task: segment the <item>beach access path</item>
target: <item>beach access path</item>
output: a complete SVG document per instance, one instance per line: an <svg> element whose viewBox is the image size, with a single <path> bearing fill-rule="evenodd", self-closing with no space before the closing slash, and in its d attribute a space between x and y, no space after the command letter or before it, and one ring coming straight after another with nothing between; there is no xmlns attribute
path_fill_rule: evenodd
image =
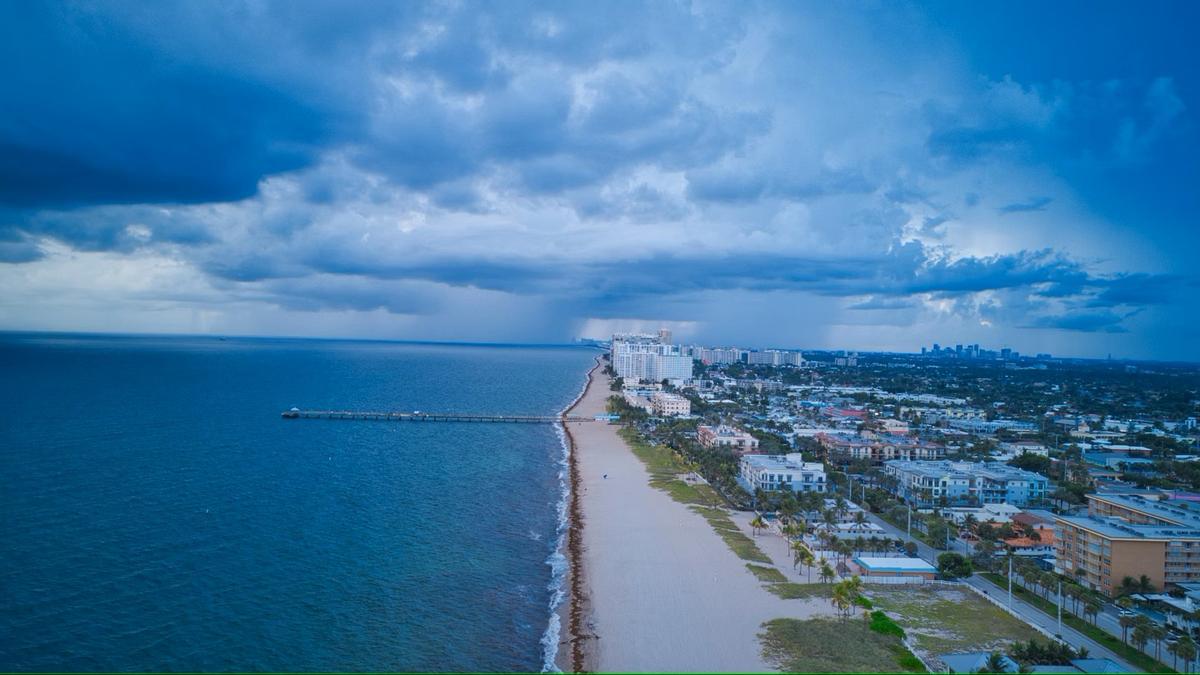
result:
<svg viewBox="0 0 1200 675"><path fill-rule="evenodd" d="M599 671L770 671L775 669L763 660L757 636L764 621L782 617L803 618L829 614L824 601L784 600L768 592L700 515L649 485L649 474L618 434L618 425L585 422L568 424L576 445L576 459L580 471L583 520L583 566L589 595L587 629L599 637L591 643L593 668ZM572 413L587 416L604 413L610 390L608 376L593 369L588 389Z"/></svg>

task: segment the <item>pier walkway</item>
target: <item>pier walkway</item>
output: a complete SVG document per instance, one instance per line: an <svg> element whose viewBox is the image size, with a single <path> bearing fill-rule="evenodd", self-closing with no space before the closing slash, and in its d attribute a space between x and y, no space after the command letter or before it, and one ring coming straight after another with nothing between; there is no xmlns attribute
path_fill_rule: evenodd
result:
<svg viewBox="0 0 1200 675"><path fill-rule="evenodd" d="M555 424L565 422L579 422L608 421L608 416L592 417L573 415L497 415L432 413L414 412L410 413L339 410L302 410L294 408L281 413L284 419L318 419L419 422L512 423L541 424Z"/></svg>

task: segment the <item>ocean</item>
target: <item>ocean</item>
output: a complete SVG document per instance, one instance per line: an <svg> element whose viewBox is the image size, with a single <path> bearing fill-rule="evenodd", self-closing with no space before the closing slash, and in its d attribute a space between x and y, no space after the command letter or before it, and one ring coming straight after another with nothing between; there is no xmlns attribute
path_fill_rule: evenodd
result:
<svg viewBox="0 0 1200 675"><path fill-rule="evenodd" d="M286 420L279 414L289 407L506 414L556 414L579 394L596 351L578 347L494 346L275 339L0 334L0 670L271 670L538 671L547 663L545 645L561 562L555 552L561 530L564 454L560 433L555 425Z"/></svg>

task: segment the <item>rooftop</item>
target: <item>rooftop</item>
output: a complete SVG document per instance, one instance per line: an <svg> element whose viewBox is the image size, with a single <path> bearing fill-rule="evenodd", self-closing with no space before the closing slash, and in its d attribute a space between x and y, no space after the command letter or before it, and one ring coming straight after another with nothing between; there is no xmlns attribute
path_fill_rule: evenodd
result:
<svg viewBox="0 0 1200 675"><path fill-rule="evenodd" d="M1130 539L1157 540L1186 539L1200 540L1200 529L1175 526L1133 524L1120 518L1089 516L1057 516L1058 522L1089 530L1111 539Z"/></svg>
<svg viewBox="0 0 1200 675"><path fill-rule="evenodd" d="M927 562L919 558L901 557L855 557L854 562L865 569L875 571L935 572L935 568Z"/></svg>
<svg viewBox="0 0 1200 675"><path fill-rule="evenodd" d="M786 469L800 471L824 471L824 464L817 462L804 462L799 460L799 453L794 453L790 455L746 455L742 457L742 462L746 463L755 468L770 470Z"/></svg>
<svg viewBox="0 0 1200 675"><path fill-rule="evenodd" d="M1044 483L1049 480L1043 475L995 462L958 462L947 460L892 460L885 463L889 467L894 467L899 470L931 477L940 477L948 475L964 478L979 476L1000 481L1021 480Z"/></svg>
<svg viewBox="0 0 1200 675"><path fill-rule="evenodd" d="M1194 510L1184 507L1185 502L1178 500L1167 501L1148 498L1140 495L1131 495L1104 493L1086 495L1090 499L1099 502L1105 502L1128 509L1139 511L1159 520L1190 528L1200 529L1200 510Z"/></svg>

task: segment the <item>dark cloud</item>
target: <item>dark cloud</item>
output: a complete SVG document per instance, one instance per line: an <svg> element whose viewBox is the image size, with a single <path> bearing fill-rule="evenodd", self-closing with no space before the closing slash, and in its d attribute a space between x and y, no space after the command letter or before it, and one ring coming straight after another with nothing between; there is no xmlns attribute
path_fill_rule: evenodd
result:
<svg viewBox="0 0 1200 675"><path fill-rule="evenodd" d="M1121 314L1111 311L1095 311L1085 312L1081 311L1057 315L1037 317L1023 327L1074 331L1080 332L1126 333L1129 329L1121 323L1126 319L1130 317L1132 313Z"/></svg>
<svg viewBox="0 0 1200 675"><path fill-rule="evenodd" d="M1098 294L1087 302L1089 307L1135 306L1140 307L1165 304L1172 300L1181 286L1185 285L1186 280L1177 275L1123 274L1107 280L1102 285Z"/></svg>
<svg viewBox="0 0 1200 675"><path fill-rule="evenodd" d="M17 232L6 232L0 229L0 263L25 263L40 260L44 255L37 243Z"/></svg>
<svg viewBox="0 0 1200 675"><path fill-rule="evenodd" d="M426 314L454 295L545 305L574 318L660 312L698 322L706 313L680 309L698 295L801 295L825 308L854 309L855 321L939 312L982 324L1118 333L1140 309L1181 302L1196 279L1164 273L1188 269L1180 252L1137 273L1113 273L1137 258L1115 249L1119 222L1074 191L1081 166L1118 189L1172 150L1191 166L1189 90L1181 75L1024 82L964 71L910 8L886 40L875 39L870 21L829 8L672 3L378 3L367 0L230 1L0 5L0 56L8 65L0 92L0 264L13 275L47 257L67 270L70 256L96 261L164 259L208 288L172 289L174 300L219 295L304 311ZM1189 172L1158 169L1143 180L1175 180L1178 192L1190 194ZM1072 249L1045 250L1061 232ZM995 216L1047 210L1037 219ZM1049 235L1037 225L1059 218Z"/></svg>
<svg viewBox="0 0 1200 675"><path fill-rule="evenodd" d="M140 33L101 11L92 11L81 5L46 3L6 3L0 17L0 60L9 65L0 94L4 123L0 125L0 203L25 206L72 205L108 203L228 201L253 195L262 176L307 166L331 134L329 112L271 83L200 61L175 59L165 36Z"/></svg>

